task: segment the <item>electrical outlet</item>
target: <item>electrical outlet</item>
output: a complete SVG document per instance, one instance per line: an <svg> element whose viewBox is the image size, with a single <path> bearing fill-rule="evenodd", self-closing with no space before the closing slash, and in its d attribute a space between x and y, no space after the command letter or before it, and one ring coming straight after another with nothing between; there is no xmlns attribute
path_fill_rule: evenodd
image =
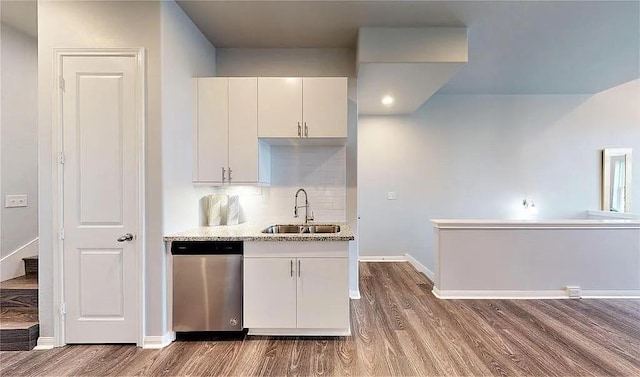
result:
<svg viewBox="0 0 640 377"><path fill-rule="evenodd" d="M397 199L397 196L396 192L388 192L388 195L387 196L388 200L393 200Z"/></svg>
<svg viewBox="0 0 640 377"><path fill-rule="evenodd" d="M578 286L568 286L565 288L567 292L569 298L581 298L581 288Z"/></svg>
<svg viewBox="0 0 640 377"><path fill-rule="evenodd" d="M6 195L5 198L5 206L6 208L19 207L27 207L27 195Z"/></svg>

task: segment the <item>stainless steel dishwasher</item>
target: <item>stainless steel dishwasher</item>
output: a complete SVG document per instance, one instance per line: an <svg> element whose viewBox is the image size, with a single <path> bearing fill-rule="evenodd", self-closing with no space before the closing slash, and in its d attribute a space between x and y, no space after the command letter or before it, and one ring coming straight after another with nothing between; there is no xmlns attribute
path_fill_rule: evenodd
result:
<svg viewBox="0 0 640 377"><path fill-rule="evenodd" d="M173 330L177 332L206 331L241 331L243 327L242 319L243 265L243 243L239 241L173 241L171 248L173 267Z"/></svg>

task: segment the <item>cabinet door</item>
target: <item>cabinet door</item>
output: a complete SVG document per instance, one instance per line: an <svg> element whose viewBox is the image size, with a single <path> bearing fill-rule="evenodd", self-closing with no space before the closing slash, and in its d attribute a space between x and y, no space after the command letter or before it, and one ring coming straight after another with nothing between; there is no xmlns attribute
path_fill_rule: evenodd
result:
<svg viewBox="0 0 640 377"><path fill-rule="evenodd" d="M245 328L296 328L296 287L295 258L244 258L244 306L243 310Z"/></svg>
<svg viewBox="0 0 640 377"><path fill-rule="evenodd" d="M223 179L222 168L227 169L228 161L228 82L227 78L200 78L196 80L197 90L197 98L195 142L194 182L205 182L222 183Z"/></svg>
<svg viewBox="0 0 640 377"><path fill-rule="evenodd" d="M297 328L319 329L323 328L342 329L349 328L348 258L298 258L299 276L297 286Z"/></svg>
<svg viewBox="0 0 640 377"><path fill-rule="evenodd" d="M291 138L298 137L298 125L302 126L302 78L261 78L258 78L258 136L266 138Z"/></svg>
<svg viewBox="0 0 640 377"><path fill-rule="evenodd" d="M347 91L347 78L303 78L303 126L305 136L310 138L319 137L347 137L347 108L348 104Z"/></svg>
<svg viewBox="0 0 640 377"><path fill-rule="evenodd" d="M258 183L258 147L257 124L257 78L229 78L229 144L229 183Z"/></svg>

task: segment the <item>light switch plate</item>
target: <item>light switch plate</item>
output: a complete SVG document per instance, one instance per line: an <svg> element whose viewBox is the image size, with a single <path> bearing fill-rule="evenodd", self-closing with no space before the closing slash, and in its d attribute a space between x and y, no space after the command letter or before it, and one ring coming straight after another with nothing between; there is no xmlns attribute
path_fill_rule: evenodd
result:
<svg viewBox="0 0 640 377"><path fill-rule="evenodd" d="M5 198L5 208L20 207L27 207L27 195L6 195Z"/></svg>
<svg viewBox="0 0 640 377"><path fill-rule="evenodd" d="M396 192L388 192L388 195L387 196L388 200L393 200L397 199L397 196Z"/></svg>

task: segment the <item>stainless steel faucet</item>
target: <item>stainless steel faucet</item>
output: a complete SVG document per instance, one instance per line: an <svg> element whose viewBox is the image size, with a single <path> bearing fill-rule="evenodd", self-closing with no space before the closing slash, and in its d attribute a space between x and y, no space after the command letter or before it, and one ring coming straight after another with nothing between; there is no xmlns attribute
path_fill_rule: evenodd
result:
<svg viewBox="0 0 640 377"><path fill-rule="evenodd" d="M298 216L298 208L305 208L305 222L303 223L307 224L310 221L314 221L313 213L312 211L311 216L308 215L309 209L309 205L307 192L302 188L301 188L299 189L298 189L295 195L294 216L296 219ZM305 196L305 205L303 206L299 206L298 203L298 196L300 192L303 192Z"/></svg>

